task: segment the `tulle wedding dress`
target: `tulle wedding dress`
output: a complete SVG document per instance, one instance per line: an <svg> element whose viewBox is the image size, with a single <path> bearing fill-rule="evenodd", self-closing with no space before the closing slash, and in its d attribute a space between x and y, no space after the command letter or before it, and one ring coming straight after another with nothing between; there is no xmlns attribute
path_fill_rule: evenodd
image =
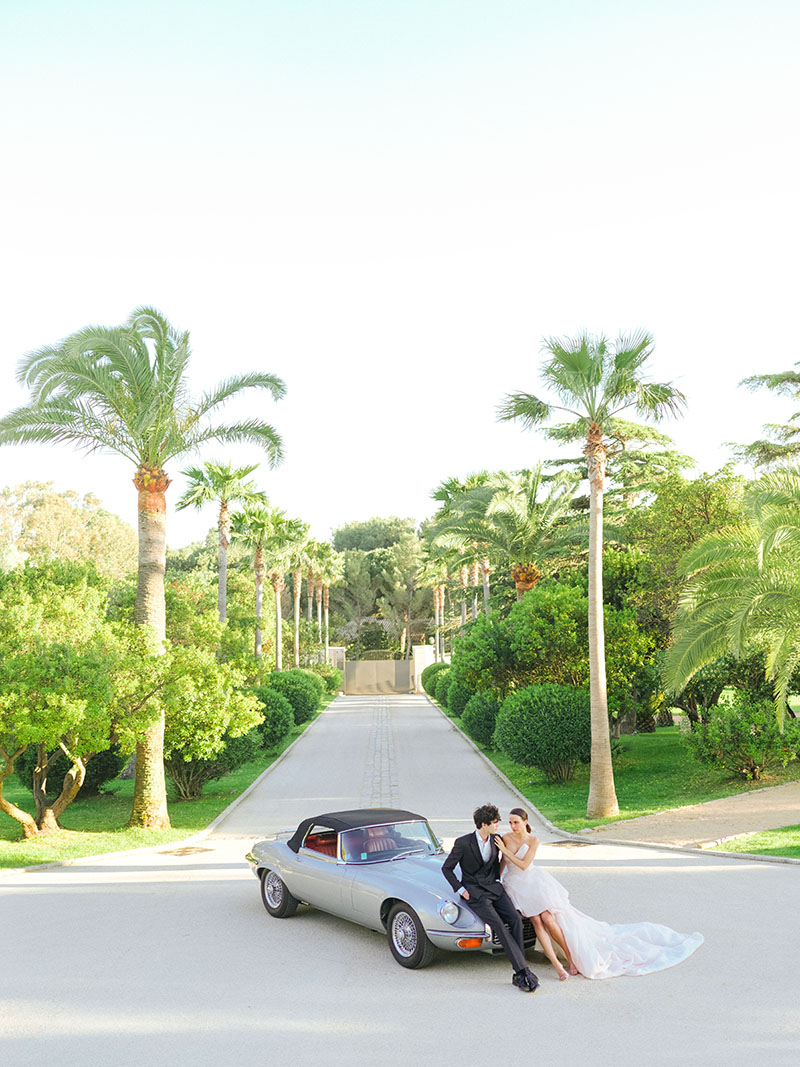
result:
<svg viewBox="0 0 800 1067"><path fill-rule="evenodd" d="M525 916L534 916L548 909L562 928L573 961L582 975L591 979L605 979L624 975L637 976L668 968L682 962L702 944L704 939L700 933L682 934L662 925L648 922L625 924L611 924L586 916L570 903L568 892L555 877L533 863L524 871L507 860L502 881L515 907ZM526 854L529 846L524 843L515 854L521 860Z"/></svg>

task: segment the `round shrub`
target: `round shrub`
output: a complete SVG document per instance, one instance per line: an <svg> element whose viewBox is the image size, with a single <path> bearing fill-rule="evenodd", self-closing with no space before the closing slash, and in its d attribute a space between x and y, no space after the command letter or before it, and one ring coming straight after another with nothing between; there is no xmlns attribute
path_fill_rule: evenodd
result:
<svg viewBox="0 0 800 1067"><path fill-rule="evenodd" d="M130 759L130 755L121 755L117 746L112 747L91 757L86 764L86 773L84 782L75 800L99 794L103 785L117 777ZM48 769L46 796L53 801L61 794L64 778L72 764L61 751L51 762ZM29 745L15 761L15 770L20 781L29 789L33 789L33 775L38 759L37 745Z"/></svg>
<svg viewBox="0 0 800 1067"><path fill-rule="evenodd" d="M449 686L447 692L447 706L450 713L455 716L462 716L467 703L473 694L473 691L451 677Z"/></svg>
<svg viewBox="0 0 800 1067"><path fill-rule="evenodd" d="M265 685L255 689L255 693L259 701L264 720L257 728L262 739L263 748L270 750L280 744L288 735L295 724L293 707L287 698L276 690Z"/></svg>
<svg viewBox="0 0 800 1067"><path fill-rule="evenodd" d="M427 666L422 672L420 676L420 681L423 688L429 696L434 697L435 693L434 689L436 676L444 669L449 669L449 664L441 660Z"/></svg>
<svg viewBox="0 0 800 1067"><path fill-rule="evenodd" d="M324 687L324 691L330 694L338 693L341 689L343 680L341 670L335 667L331 664L318 664L310 668L310 673L318 677L322 680Z"/></svg>
<svg viewBox="0 0 800 1067"><path fill-rule="evenodd" d="M737 690L729 703L721 703L708 710L707 721L698 723L695 729L682 735L693 753L702 762L719 766L744 779L757 781L764 772L779 766L785 766L800 752L800 723L787 719L783 734L779 731L773 703L746 691Z"/></svg>
<svg viewBox="0 0 800 1067"><path fill-rule="evenodd" d="M497 717L500 707L500 702L488 693L478 693L470 697L465 706L462 717L462 727L477 744L488 748L492 743L495 730Z"/></svg>
<svg viewBox="0 0 800 1067"><path fill-rule="evenodd" d="M277 691L289 701L293 709L295 723L299 725L311 719L316 711L324 688L320 679L301 669L295 668L279 672L274 670L268 677L267 686Z"/></svg>
<svg viewBox="0 0 800 1067"><path fill-rule="evenodd" d="M589 763L591 744L590 700L588 693L575 687L553 684L544 684L527 687L513 692L504 700L497 718L494 741L503 753L520 765L538 767L550 782L566 782L571 779L578 763Z"/></svg>
<svg viewBox="0 0 800 1067"><path fill-rule="evenodd" d="M436 676L434 686L434 699L443 707L447 708L447 691L449 687L449 668L439 672Z"/></svg>
<svg viewBox="0 0 800 1067"><path fill-rule="evenodd" d="M221 778L248 762L258 758L262 750L261 738L257 728L235 738L225 733L223 740L226 745L216 757L209 759L183 760L179 750L175 750L164 760L165 772L173 783L179 800L195 800L200 798L203 787L207 782Z"/></svg>

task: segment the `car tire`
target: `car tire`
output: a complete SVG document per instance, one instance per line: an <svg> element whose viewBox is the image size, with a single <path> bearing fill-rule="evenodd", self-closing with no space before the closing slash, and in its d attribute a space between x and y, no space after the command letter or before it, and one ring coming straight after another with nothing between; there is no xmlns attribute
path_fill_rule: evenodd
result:
<svg viewBox="0 0 800 1067"><path fill-rule="evenodd" d="M437 950L428 938L417 914L411 907L404 903L397 903L390 910L387 922L387 937L393 957L401 966L411 969L417 969L428 966L434 959Z"/></svg>
<svg viewBox="0 0 800 1067"><path fill-rule="evenodd" d="M261 886L261 896L265 907L271 916L279 918L289 917L295 913L299 902L291 893L284 882L275 872L269 869L263 869L260 876Z"/></svg>

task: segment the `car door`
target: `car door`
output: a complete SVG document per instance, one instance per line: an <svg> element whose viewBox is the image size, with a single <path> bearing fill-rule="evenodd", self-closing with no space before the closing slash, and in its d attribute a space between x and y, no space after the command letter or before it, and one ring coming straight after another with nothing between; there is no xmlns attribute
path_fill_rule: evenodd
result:
<svg viewBox="0 0 800 1067"><path fill-rule="evenodd" d="M353 869L339 859L338 847L332 856L304 844L300 848L292 865L293 869L290 889L295 896L309 904L322 910L347 918L354 918L350 886L353 879ZM306 839L313 838L313 829Z"/></svg>

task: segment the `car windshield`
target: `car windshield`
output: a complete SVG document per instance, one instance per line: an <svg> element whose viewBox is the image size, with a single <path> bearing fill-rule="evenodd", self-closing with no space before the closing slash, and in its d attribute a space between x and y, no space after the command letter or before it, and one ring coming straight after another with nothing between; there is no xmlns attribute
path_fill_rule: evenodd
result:
<svg viewBox="0 0 800 1067"><path fill-rule="evenodd" d="M342 857L349 863L364 863L390 860L409 852L420 852L431 854L438 851L438 844L426 822L422 821L391 823L345 831L341 833Z"/></svg>

